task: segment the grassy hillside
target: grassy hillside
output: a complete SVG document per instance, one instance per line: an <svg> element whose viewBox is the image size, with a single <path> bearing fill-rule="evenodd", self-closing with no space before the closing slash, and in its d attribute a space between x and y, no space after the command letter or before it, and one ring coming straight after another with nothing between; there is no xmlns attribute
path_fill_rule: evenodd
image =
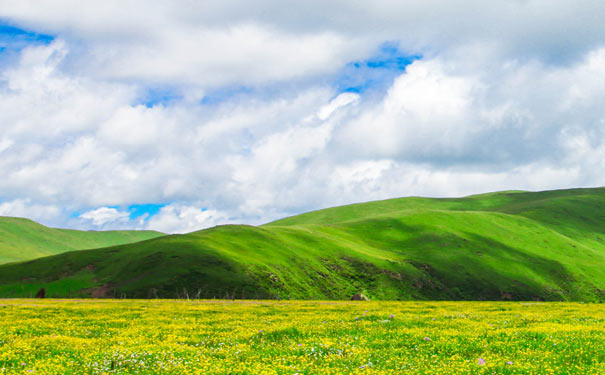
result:
<svg viewBox="0 0 605 375"><path fill-rule="evenodd" d="M96 248L135 242L164 235L162 233L150 231L107 231L103 232L83 231L50 228L27 219L10 217L0 217L0 263L14 262L33 259L73 250Z"/></svg>
<svg viewBox="0 0 605 375"><path fill-rule="evenodd" d="M537 192L502 192L452 199L403 198L331 208L284 219L258 227L237 225L217 227L184 235L167 236L128 245L66 253L23 263L0 266L0 296L28 296L44 286L52 296L171 297L349 299L354 293L361 292L374 299L521 300L560 300L603 301L605 297L605 188Z"/></svg>

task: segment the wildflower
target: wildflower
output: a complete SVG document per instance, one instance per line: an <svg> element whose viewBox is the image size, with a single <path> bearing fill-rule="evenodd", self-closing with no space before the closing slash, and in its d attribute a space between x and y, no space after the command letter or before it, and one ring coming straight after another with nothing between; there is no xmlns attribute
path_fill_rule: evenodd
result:
<svg viewBox="0 0 605 375"><path fill-rule="evenodd" d="M512 361L508 361L507 360L506 365L511 365L514 363Z"/></svg>
<svg viewBox="0 0 605 375"><path fill-rule="evenodd" d="M424 337L424 340L426 341L430 341L432 340L428 337Z"/></svg>
<svg viewBox="0 0 605 375"><path fill-rule="evenodd" d="M394 313L393 315L392 313L390 316L391 319L394 319L395 317Z"/></svg>
<svg viewBox="0 0 605 375"><path fill-rule="evenodd" d="M486 363L484 359L483 358L479 358L478 360L478 364L481 365L485 365Z"/></svg>

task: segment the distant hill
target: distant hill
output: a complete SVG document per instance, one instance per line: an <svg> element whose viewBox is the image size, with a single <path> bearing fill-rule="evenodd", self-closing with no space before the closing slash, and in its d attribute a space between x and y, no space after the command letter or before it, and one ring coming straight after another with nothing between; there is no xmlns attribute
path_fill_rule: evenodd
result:
<svg viewBox="0 0 605 375"><path fill-rule="evenodd" d="M0 263L14 262L33 259L56 254L68 251L104 247L130 243L165 235L162 233L151 231L107 231L103 232L89 231L82 231L50 228L27 219L11 217L0 217Z"/></svg>
<svg viewBox="0 0 605 375"><path fill-rule="evenodd" d="M258 227L239 225L220 226L183 235L172 235L130 244L99 249L70 252L20 263L0 266L0 296L10 297L29 296L43 286L50 296L140 297L348 299L359 291L373 299L490 300L553 300L604 301L605 294L605 188L533 192L501 192L452 199L402 198L357 204L316 211L280 220Z"/></svg>

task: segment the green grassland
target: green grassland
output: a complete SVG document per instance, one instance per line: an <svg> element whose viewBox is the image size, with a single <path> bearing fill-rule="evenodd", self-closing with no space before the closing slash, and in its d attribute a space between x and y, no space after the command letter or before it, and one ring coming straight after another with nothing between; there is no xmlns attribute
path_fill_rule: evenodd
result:
<svg viewBox="0 0 605 375"><path fill-rule="evenodd" d="M381 374L556 374L560 375L603 374L605 370L605 305L562 302L445 302L408 301L404 302L285 301L163 300L16 300L0 300L0 374L179 374Z"/></svg>
<svg viewBox="0 0 605 375"><path fill-rule="evenodd" d="M11 217L0 217L0 263L4 263L28 260L61 253L68 251L103 247L124 244L157 237L164 234L152 231L107 231L103 232L91 231L82 231L50 228L27 219Z"/></svg>
<svg viewBox="0 0 605 375"><path fill-rule="evenodd" d="M92 296L96 297L161 298L220 298L347 299L361 291L372 299L485 300L548 300L603 301L605 296L605 188L534 192L500 192L453 199L402 198L330 208L276 221L259 227L240 225L220 226L183 235L172 235L125 245L66 253L16 264L0 266L0 296L16 297L29 296L43 286L52 297Z"/></svg>

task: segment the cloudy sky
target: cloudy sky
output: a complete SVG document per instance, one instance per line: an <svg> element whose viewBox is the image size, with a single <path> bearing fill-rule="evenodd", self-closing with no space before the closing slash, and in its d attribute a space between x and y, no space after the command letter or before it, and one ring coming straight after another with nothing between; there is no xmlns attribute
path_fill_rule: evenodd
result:
<svg viewBox="0 0 605 375"><path fill-rule="evenodd" d="M28 217L48 225L84 229L153 229L169 232L185 232L225 223L259 224L288 215L336 205L401 196L456 196L506 189L534 190L605 186L605 1L513 0L297 1L156 1L140 0L68 1L0 0L0 215Z"/></svg>

